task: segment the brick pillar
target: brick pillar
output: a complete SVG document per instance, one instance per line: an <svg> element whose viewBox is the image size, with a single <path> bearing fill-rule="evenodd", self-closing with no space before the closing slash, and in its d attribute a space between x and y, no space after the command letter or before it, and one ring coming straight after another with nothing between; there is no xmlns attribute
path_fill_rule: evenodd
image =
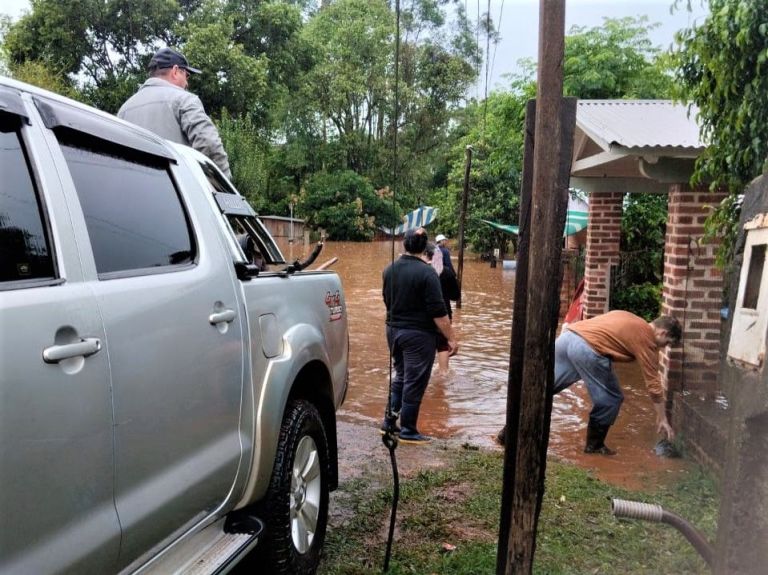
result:
<svg viewBox="0 0 768 575"><path fill-rule="evenodd" d="M719 367L721 309L723 293L723 279L719 269L715 268L715 254L720 242L703 240L704 224L710 210L724 198L724 194L714 193L701 189L694 190L683 184L670 187L665 244L662 314L675 316L683 325L683 345L665 349L661 359L663 380L670 391L696 391L703 395L713 395L718 391L717 378Z"/></svg>
<svg viewBox="0 0 768 575"><path fill-rule="evenodd" d="M576 275L576 265L579 254L578 249L566 249L562 251L561 260L562 258L563 272L560 293L560 303L559 322L562 322L569 308L572 301L577 283Z"/></svg>
<svg viewBox="0 0 768 575"><path fill-rule="evenodd" d="M624 192L594 192L590 194L589 203L585 267L584 318L586 319L607 312L609 308L610 291L610 267L619 263L619 253L623 196Z"/></svg>

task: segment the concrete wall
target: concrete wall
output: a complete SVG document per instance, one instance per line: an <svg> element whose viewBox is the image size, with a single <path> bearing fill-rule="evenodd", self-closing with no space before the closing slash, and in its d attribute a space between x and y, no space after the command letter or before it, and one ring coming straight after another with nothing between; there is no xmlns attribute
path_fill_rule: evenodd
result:
<svg viewBox="0 0 768 575"><path fill-rule="evenodd" d="M764 176L754 181L746 192L740 223L740 237L736 248L735 271L730 279L729 294L729 318L724 331L720 377L722 390L728 402L728 431L724 451L724 462L721 486L721 502L718 526L715 573L721 575L734 573L755 574L768 572L768 374L764 357L761 365L747 365L733 360L727 355L732 334L734 311L736 307L741 265L749 262L743 262L747 233L744 229L745 224L761 214L768 214L768 178ZM768 285L761 285L757 309L768 313ZM764 332L749 335L764 340L768 335ZM762 226L768 227L768 217ZM742 333L732 337L745 337Z"/></svg>

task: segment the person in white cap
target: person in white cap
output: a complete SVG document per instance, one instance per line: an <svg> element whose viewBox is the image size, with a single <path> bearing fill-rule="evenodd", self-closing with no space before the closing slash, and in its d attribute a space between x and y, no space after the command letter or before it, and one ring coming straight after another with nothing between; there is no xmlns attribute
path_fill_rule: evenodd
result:
<svg viewBox="0 0 768 575"><path fill-rule="evenodd" d="M188 81L191 73L200 74L200 70L190 66L185 56L176 50L166 47L156 52L149 64L149 77L134 95L125 102L117 113L118 117L143 127L170 141L190 146L207 156L215 163L228 179L232 179L228 158L223 146L218 130L206 113L199 97L187 91Z"/></svg>
<svg viewBox="0 0 768 575"><path fill-rule="evenodd" d="M452 263L451 258L451 254L449 249L446 245L447 241L447 237L442 234L438 234L435 239L435 241L439 248L442 254L443 260L443 266L451 270L455 275L455 270Z"/></svg>

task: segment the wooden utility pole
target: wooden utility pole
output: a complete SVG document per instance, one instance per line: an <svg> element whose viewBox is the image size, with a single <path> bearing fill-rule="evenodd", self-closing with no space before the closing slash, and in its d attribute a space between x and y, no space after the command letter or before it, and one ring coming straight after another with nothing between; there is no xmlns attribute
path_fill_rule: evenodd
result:
<svg viewBox="0 0 768 575"><path fill-rule="evenodd" d="M459 248L458 257L457 280L459 287L459 298L456 303L457 308L462 308L462 286L464 251L464 237L465 225L469 191L469 185L472 157L472 146L467 144L465 152L466 156L462 199L459 222L458 235Z"/></svg>
<svg viewBox="0 0 768 575"><path fill-rule="evenodd" d="M559 308L559 291L562 274L561 256L575 119L576 100L562 98L564 44L565 0L540 0L539 61L533 156L532 190L527 258L527 285L535 287L526 291L525 336L518 394L510 382L510 401L516 402L508 416L511 426L517 418L516 428L507 428L507 451L505 459L505 489L511 489L512 493L501 496L507 507L502 509L502 529L508 529L506 541L499 544L499 552L505 555L497 560L497 574L528 574L532 572L537 526L543 494L552 400L554 353L554 344Z"/></svg>
<svg viewBox="0 0 768 575"><path fill-rule="evenodd" d="M511 519L512 497L514 492L520 407L526 325L528 290L531 198L532 194L534 137L536 104L535 100L530 100L527 104L526 113L519 227L519 241L516 259L515 286L513 305L513 316L508 377L507 406L505 432L505 455L504 459L500 525L497 556L497 574L502 575L506 572L507 552Z"/></svg>

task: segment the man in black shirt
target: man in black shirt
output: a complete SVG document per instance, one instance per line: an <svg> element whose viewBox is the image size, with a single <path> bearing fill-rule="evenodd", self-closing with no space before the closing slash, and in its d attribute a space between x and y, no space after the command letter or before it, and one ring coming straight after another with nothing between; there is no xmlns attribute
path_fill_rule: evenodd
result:
<svg viewBox="0 0 768 575"><path fill-rule="evenodd" d="M422 398L428 384L436 351L438 329L447 338L452 355L459 349L444 303L439 279L433 268L422 258L428 239L426 231L422 228L406 231L403 243L405 253L383 271L383 296L387 311L387 339L393 358L395 375L392 381L391 399L381 429L383 433L399 433L400 441L407 443L421 444L429 442L430 438L419 433L417 426L418 414ZM395 423L400 416L401 428Z"/></svg>

